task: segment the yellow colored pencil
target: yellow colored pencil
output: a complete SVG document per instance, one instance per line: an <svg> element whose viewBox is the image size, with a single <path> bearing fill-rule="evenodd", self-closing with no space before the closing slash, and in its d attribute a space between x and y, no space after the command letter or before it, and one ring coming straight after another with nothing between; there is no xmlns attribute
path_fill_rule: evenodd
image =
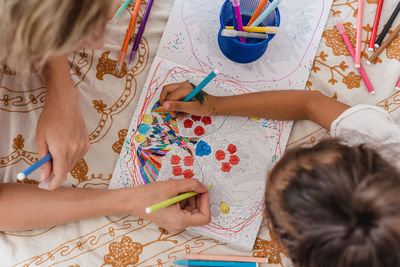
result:
<svg viewBox="0 0 400 267"><path fill-rule="evenodd" d="M243 27L245 32L254 32L261 33L276 34L279 28L280 27L267 26L269 27ZM227 26L224 28L232 30L235 28L232 26Z"/></svg>

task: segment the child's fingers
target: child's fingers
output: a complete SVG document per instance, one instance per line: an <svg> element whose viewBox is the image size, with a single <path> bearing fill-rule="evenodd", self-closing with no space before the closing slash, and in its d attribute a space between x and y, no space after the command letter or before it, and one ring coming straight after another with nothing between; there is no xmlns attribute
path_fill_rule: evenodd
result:
<svg viewBox="0 0 400 267"><path fill-rule="evenodd" d="M190 83L188 82L183 82L181 83L177 83L171 84L164 86L160 95L160 103L163 104L167 99L170 100L177 100L181 99L187 95L193 89ZM182 96L179 98L174 97L174 99L171 98L171 94L172 94L179 91Z"/></svg>
<svg viewBox="0 0 400 267"><path fill-rule="evenodd" d="M163 105L166 111L171 112L175 111L176 112L181 112L198 115L196 111L198 111L198 108L199 102L195 101L191 102L175 101L166 101Z"/></svg>

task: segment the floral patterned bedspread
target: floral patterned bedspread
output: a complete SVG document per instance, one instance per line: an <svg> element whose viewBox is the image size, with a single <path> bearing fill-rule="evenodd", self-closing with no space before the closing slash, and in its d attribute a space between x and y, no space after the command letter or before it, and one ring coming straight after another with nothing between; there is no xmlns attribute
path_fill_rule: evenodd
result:
<svg viewBox="0 0 400 267"><path fill-rule="evenodd" d="M187 233L171 234L151 223L132 216L112 216L92 219L46 229L22 232L0 232L0 266L169 266L172 259L184 253L213 253L249 255L267 257L272 266L291 266L290 261L283 247L269 230L267 220L263 223L252 252L237 251L223 243L200 235L191 235ZM69 54L72 78L81 95L81 105L90 135L91 147L88 153L71 171L66 186L86 188L107 188L130 122L173 4L173 0L156 0L145 33L140 45L138 59L133 67L116 72L115 64L129 19L127 11L118 22L110 22L107 29L108 43L101 51L84 50ZM357 0L334 0L333 4L310 75L306 90L318 90L331 97L351 105L362 103L373 104L388 110L396 121L400 122L400 93L393 91L400 73L400 36L380 56L376 65L365 68L376 90L376 96L369 95L335 27L336 16L340 18L346 29L352 42L355 43L357 6ZM26 81L21 80L12 70L3 65L0 74L0 119L2 126L0 148L0 178L6 182L14 182L17 172L36 161L37 155L32 129L34 129L45 100L45 88L37 75L33 75ZM304 144L311 145L327 135L326 131L310 122L300 121L295 123L288 147ZM368 41L378 0L367 0L364 17L362 56L366 60ZM397 4L397 0L387 0L384 4L379 32ZM23 183L38 183L40 177L33 175ZM143 4L137 24L141 22L144 9ZM394 27L400 23L400 16L395 22ZM134 8L131 2L129 9Z"/></svg>

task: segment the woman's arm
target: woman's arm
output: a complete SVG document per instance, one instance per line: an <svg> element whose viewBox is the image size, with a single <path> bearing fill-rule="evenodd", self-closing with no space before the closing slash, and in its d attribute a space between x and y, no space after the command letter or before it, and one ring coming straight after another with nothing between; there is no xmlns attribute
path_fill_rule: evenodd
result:
<svg viewBox="0 0 400 267"><path fill-rule="evenodd" d="M175 111L199 115L226 115L258 117L281 120L310 120L318 124L328 130L332 122L350 106L334 100L316 91L290 90L274 91L270 91L223 97L218 97L205 94L202 103L197 100L190 102L184 102L178 101L187 95L193 89L189 82L187 82L165 86L160 96L160 101L164 106L166 110L172 113L171 115L176 115Z"/></svg>
<svg viewBox="0 0 400 267"><path fill-rule="evenodd" d="M40 179L43 181L53 173L54 175L47 189L54 189L60 185L65 181L67 174L80 159L85 155L89 148L89 138L87 129L80 110L79 101L79 95L77 90L74 86L70 76L70 70L66 54L52 58L46 65L42 73L42 77L46 86L46 100L44 108L38 120L36 132L36 142L40 158L51 152L53 160L42 166Z"/></svg>
<svg viewBox="0 0 400 267"><path fill-rule="evenodd" d="M29 230L63 224L90 218L108 215L115 215L132 214L144 219L150 220L172 232L178 232L189 226L195 226L207 224L210 219L208 193L208 188L193 178L183 180L174 180L153 183L138 187L116 190L61 188L51 191L39 189L37 186L24 184L0 184L0 231L14 231ZM174 205L149 214L145 214L145 208L184 192L193 191L202 193L188 202Z"/></svg>

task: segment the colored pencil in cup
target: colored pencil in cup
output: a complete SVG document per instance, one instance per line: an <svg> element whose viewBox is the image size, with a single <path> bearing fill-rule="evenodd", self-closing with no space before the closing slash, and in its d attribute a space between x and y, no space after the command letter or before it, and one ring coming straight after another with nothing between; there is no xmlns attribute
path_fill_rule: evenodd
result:
<svg viewBox="0 0 400 267"><path fill-rule="evenodd" d="M243 27L244 31L247 32L265 33L271 34L275 34L278 32L279 28L279 27L272 26L262 27L249 27L245 26L247 27ZM225 29L232 30L235 28L232 26L225 26Z"/></svg>
<svg viewBox="0 0 400 267"><path fill-rule="evenodd" d="M137 0L135 5L134 10L131 16L131 20L130 20L129 24L124 40L121 50L118 62L117 69L120 69L124 60L132 35L136 21L140 8L142 1L143 0Z"/></svg>
<svg viewBox="0 0 400 267"><path fill-rule="evenodd" d="M399 1L395 9L391 15L385 26L375 43L375 48L378 48L382 43L388 31L392 25L397 16L400 11L400 1Z"/></svg>
<svg viewBox="0 0 400 267"><path fill-rule="evenodd" d="M51 154L49 152L47 155L39 160L23 171L17 174L17 179L20 181L25 180L23 179L31 174L31 173L39 168L47 162L51 160L52 158Z"/></svg>
<svg viewBox="0 0 400 267"><path fill-rule="evenodd" d="M393 40L397 37L400 32L400 23L387 39L383 42L381 46L378 47L378 48L370 58L368 59L367 64L370 65L375 62L375 61L378 57L383 51L386 47L390 45Z"/></svg>
<svg viewBox="0 0 400 267"><path fill-rule="evenodd" d="M357 26L356 45L355 65L356 68L360 68L361 66L361 48L362 36L363 16L363 10L364 0L358 0L358 9Z"/></svg>
<svg viewBox="0 0 400 267"><path fill-rule="evenodd" d="M210 261L190 260L178 260L174 261L174 264L180 266L205 266L224 267L254 267L258 266L258 264L254 262L237 262L217 261Z"/></svg>
<svg viewBox="0 0 400 267"><path fill-rule="evenodd" d="M376 39L377 32L379 25L380 18L383 5L384 0L379 0L375 16L370 41L368 50L373 52Z"/></svg>
<svg viewBox="0 0 400 267"><path fill-rule="evenodd" d="M336 20L336 25L338 30L341 35L344 42L350 54L354 61L355 59L355 52L352 44L346 33L346 32L343 26L339 20ZM362 65L361 65L359 69L359 72L370 94L375 94L375 91Z"/></svg>
<svg viewBox="0 0 400 267"><path fill-rule="evenodd" d="M267 34L261 33L243 32L234 30L223 29L221 33L222 36L227 37L244 37L249 38L264 39L268 39L269 37Z"/></svg>
<svg viewBox="0 0 400 267"><path fill-rule="evenodd" d="M248 26L249 26L258 18L268 1L269 0L261 0L257 8L253 14L250 20L247 25Z"/></svg>
<svg viewBox="0 0 400 267"><path fill-rule="evenodd" d="M187 192L174 197L169 199L153 205L149 207L145 208L145 212L148 214L156 211L160 209L165 208L169 206L177 203L183 200L187 199L196 195L200 193L194 192ZM210 189L213 187L210 185L207 187Z"/></svg>
<svg viewBox="0 0 400 267"><path fill-rule="evenodd" d="M271 12L276 9L276 8L279 4L281 0L276 0L269 4L269 5L258 17L250 26L252 27L256 27L260 25Z"/></svg>
<svg viewBox="0 0 400 267"><path fill-rule="evenodd" d="M243 31L243 24L240 9L240 0L232 0L232 2L234 9L234 13L236 20L237 27L239 31ZM240 37L239 39L242 43L246 43L246 42L244 37Z"/></svg>
<svg viewBox="0 0 400 267"><path fill-rule="evenodd" d="M125 0L123 4L120 7L114 17L113 20L115 20L119 18L127 8L131 1L132 0Z"/></svg>
<svg viewBox="0 0 400 267"><path fill-rule="evenodd" d="M396 85L395 89L396 91L400 91L400 77Z"/></svg>
<svg viewBox="0 0 400 267"><path fill-rule="evenodd" d="M182 101L187 102L192 100L200 91L204 89L204 88L210 81L216 77L219 72L216 68L215 70L210 73L206 78L185 97ZM168 114L164 121L167 122L171 119L172 119L172 115Z"/></svg>
<svg viewBox="0 0 400 267"><path fill-rule="evenodd" d="M135 56L137 51L143 34L149 17L154 1L155 0L148 0L148 4L147 5L146 10L139 28L132 50L129 60L129 65L131 64Z"/></svg>
<svg viewBox="0 0 400 267"><path fill-rule="evenodd" d="M217 261L221 261L242 262L247 262L264 263L268 263L268 258L255 257L249 256L245 256L225 255L217 255L197 254L186 254L183 256L185 259L194 260L200 260Z"/></svg>

